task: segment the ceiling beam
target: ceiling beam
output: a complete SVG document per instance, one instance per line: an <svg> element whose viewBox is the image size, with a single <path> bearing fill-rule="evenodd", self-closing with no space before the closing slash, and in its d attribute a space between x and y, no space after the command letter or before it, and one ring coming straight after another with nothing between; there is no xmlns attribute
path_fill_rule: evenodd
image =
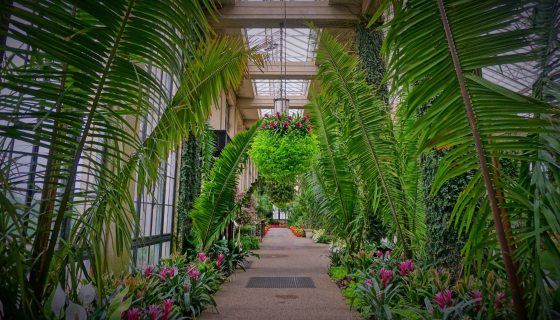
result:
<svg viewBox="0 0 560 320"><path fill-rule="evenodd" d="M280 79L284 72L286 79L303 80L308 80L313 78L317 72L317 67L314 62L285 62L286 71L282 70L283 68L279 62L274 62L266 65L262 70L251 62L248 67L249 74L251 79Z"/></svg>
<svg viewBox="0 0 560 320"><path fill-rule="evenodd" d="M361 12L361 3L354 5L349 4L341 5L331 5L327 2L319 1L321 2L238 2L234 4L226 4L219 10L218 21L214 21L213 25L215 29L239 28L278 28L283 21L286 20L286 27L307 27L309 22L313 23L316 27L353 27L359 20L358 16Z"/></svg>
<svg viewBox="0 0 560 320"><path fill-rule="evenodd" d="M237 105L239 109L272 109L274 97L272 96L257 96L254 98L237 98ZM286 96L290 101L289 107L292 109L302 109L305 105L309 103L308 98L304 96Z"/></svg>

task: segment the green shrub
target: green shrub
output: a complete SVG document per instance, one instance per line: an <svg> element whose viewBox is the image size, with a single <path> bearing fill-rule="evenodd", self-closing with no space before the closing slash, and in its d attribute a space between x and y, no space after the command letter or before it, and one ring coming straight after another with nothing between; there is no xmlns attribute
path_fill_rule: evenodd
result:
<svg viewBox="0 0 560 320"><path fill-rule="evenodd" d="M241 236L240 241L241 241L241 245L244 250L258 250L260 247L260 243L258 238L257 237L245 235L246 236Z"/></svg>
<svg viewBox="0 0 560 320"><path fill-rule="evenodd" d="M336 267L331 267L329 270L329 274L332 280L336 281L337 282L344 279L348 275L347 270L343 267L338 266Z"/></svg>

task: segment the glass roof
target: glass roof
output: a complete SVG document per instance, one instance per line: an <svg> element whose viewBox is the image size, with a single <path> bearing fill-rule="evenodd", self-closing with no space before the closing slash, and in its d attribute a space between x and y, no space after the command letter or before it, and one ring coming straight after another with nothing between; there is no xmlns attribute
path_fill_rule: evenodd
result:
<svg viewBox="0 0 560 320"><path fill-rule="evenodd" d="M317 32L309 28L285 28L286 61L305 62L313 61L317 36ZM281 61L280 52L281 47L280 40L280 28L248 28L244 30L247 41L250 46L258 45L263 43L268 44L264 50L268 53L269 61Z"/></svg>
<svg viewBox="0 0 560 320"><path fill-rule="evenodd" d="M254 79L253 82L255 93L258 96L279 96L281 83L282 80ZM309 80L283 80L283 84L282 86L287 96L306 96L309 83Z"/></svg>
<svg viewBox="0 0 560 320"><path fill-rule="evenodd" d="M274 113L274 109L259 109L259 117L262 118L266 115L273 115ZM288 115L303 115L303 109L289 109L288 111Z"/></svg>

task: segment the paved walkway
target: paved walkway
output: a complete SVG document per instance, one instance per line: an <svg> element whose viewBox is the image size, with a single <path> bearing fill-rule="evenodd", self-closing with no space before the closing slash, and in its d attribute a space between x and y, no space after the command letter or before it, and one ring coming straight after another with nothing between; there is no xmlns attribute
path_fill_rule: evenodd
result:
<svg viewBox="0 0 560 320"><path fill-rule="evenodd" d="M246 272L240 270L233 274L225 284L223 288L216 293L217 310L210 308L203 312L199 319L262 319L269 320L280 319L293 320L323 319L328 320L359 319L358 315L349 309L337 287L328 277L327 270L329 262L328 255L328 245L314 243L311 239L297 238L287 229L271 229L263 241L259 251L260 259L252 258L252 263ZM310 277L316 288L246 288L251 277Z"/></svg>

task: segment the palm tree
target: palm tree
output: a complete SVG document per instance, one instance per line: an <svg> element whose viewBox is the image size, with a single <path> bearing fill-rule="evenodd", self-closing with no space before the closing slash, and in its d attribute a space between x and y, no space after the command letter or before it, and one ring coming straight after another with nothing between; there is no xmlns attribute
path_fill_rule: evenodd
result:
<svg viewBox="0 0 560 320"><path fill-rule="evenodd" d="M420 201L416 195L418 191L416 160L413 156L415 149L415 143L403 144L397 142L397 137L410 138L404 133L408 127L402 123L395 127L385 105L366 82L364 73L359 67L358 58L346 52L343 46L333 37L323 31L317 52L317 60L319 67L317 78L320 82L321 95L315 98L311 105L315 119L318 123L317 130L321 148L318 174L327 186L339 186L333 196L341 197L348 196L345 200L338 201L337 210L331 210L333 214L341 216L346 223L353 217L361 217L366 212L374 211L381 216L386 224L392 226L393 234L397 235L399 245L407 258L412 258L412 247L419 248L421 243L423 224L421 217L421 207L415 205ZM360 208L354 205L352 192L357 192L357 199L363 202ZM359 189L351 192L342 188L341 181L348 181L350 189Z"/></svg>
<svg viewBox="0 0 560 320"><path fill-rule="evenodd" d="M14 259L9 263L2 263L3 273L13 275L2 282L2 298L5 308L18 308L29 314L36 314L40 308L32 309L31 304L41 304L52 287L65 276L68 267L74 277L81 272L102 290L104 272L109 267L103 247L113 245L118 255L128 251L133 231L137 226L130 186L136 182L139 189L150 188L157 177L159 164L190 132L201 133L212 105L222 90L238 86L250 55L259 63L258 55L244 47L241 38L215 39L206 18L215 11L213 1L177 0L64 1L23 1L13 6L7 2L2 2L1 12L10 14L8 37L22 43L21 47L2 47L6 54L2 68L2 78L0 140L22 141L41 148L41 152L3 150L2 157L11 157L12 161L1 168L2 198L0 209L9 215L2 215L3 242L8 243L2 255ZM37 201L38 207L25 205L18 196L19 177L13 164L17 157L35 156L44 166L35 177L35 184L41 186L41 198ZM161 100L166 108L148 137L138 136L140 120L155 113L159 106L152 103L153 99ZM178 91L173 97L168 94L165 86L147 68L154 68L174 79ZM71 218L72 224L64 243L59 240L65 218ZM77 179L86 175L91 178L87 192L77 188ZM16 54L27 56L28 64L18 64ZM83 263L84 252L90 261L92 272Z"/></svg>
<svg viewBox="0 0 560 320"><path fill-rule="evenodd" d="M559 203L533 193L539 190L557 190L558 167L556 163L560 151L547 137L557 136L560 110L557 106L515 93L490 82L481 76L480 69L488 66L534 60L547 50L541 28L532 28L519 24L527 15L544 13L551 8L549 3L536 3L529 4L512 1L471 2L467 1L431 1L425 0L396 4L388 31L385 47L389 61L388 67L389 77L394 89L410 86L410 93L403 106L408 116L416 115L419 108L431 100L431 106L416 122L415 126L422 150L437 147L453 148L441 160L432 191L436 191L449 179L472 170L477 172L458 200L454 210L455 223L468 238L464 251L469 265L485 255L501 252L518 318L550 317L550 283L544 275L540 243L544 244L549 257L557 266L560 256L555 244L560 230L560 217L549 213L560 212ZM528 175L510 176L498 164L504 160L513 161L513 166L521 161L538 162L543 166L527 168L527 175L544 169L540 179L529 182L536 187L528 189L522 182ZM487 241L489 232L496 236L500 250L484 250L493 245ZM520 278L521 272L536 276ZM475 17L488 17L483 21ZM550 156L543 157L543 152Z"/></svg>

